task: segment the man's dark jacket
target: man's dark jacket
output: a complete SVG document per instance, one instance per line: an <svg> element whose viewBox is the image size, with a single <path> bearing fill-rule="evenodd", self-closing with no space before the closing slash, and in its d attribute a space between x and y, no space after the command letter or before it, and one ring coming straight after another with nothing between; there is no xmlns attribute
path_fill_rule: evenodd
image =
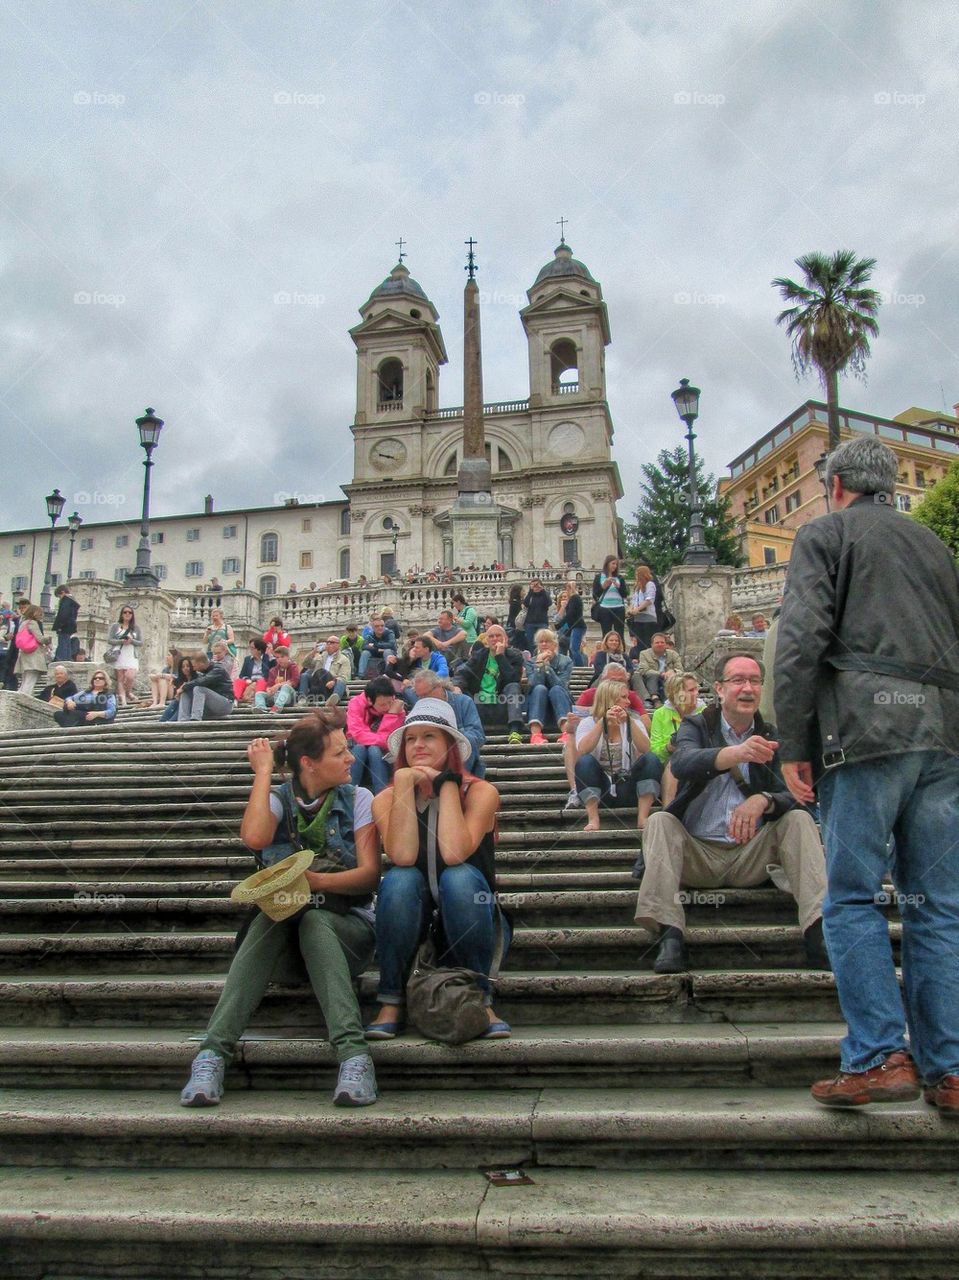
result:
<svg viewBox="0 0 959 1280"><path fill-rule="evenodd" d="M206 688L226 698L232 703L233 699L233 683L230 674L222 664L214 662L203 673L199 674L191 681L186 682L182 687L184 691L200 687Z"/></svg>
<svg viewBox="0 0 959 1280"><path fill-rule="evenodd" d="M714 767L718 752L729 746L722 733L720 706L709 706L701 713L682 719L676 735L676 748L670 759L671 769L679 784L676 796L666 811L682 821L691 802L721 773ZM748 763L746 792L751 795L767 792L771 795L774 807L765 819L773 822L796 805L784 782L777 753L769 764ZM775 727L767 724L756 711L754 734L777 740Z"/></svg>
<svg viewBox="0 0 959 1280"><path fill-rule="evenodd" d="M239 672L239 679L251 680L253 677L253 666L254 660L252 656L248 654L244 659ZM261 678L266 679L272 666L276 664L276 660L264 654L262 658L262 674Z"/></svg>
<svg viewBox="0 0 959 1280"><path fill-rule="evenodd" d="M950 551L933 532L896 510L886 495L865 495L846 508L809 522L798 530L790 559L776 647L774 700L784 761L811 761L815 774L821 772L827 732L833 730L849 764L919 750L959 751L959 692L936 682L952 678L959 686L959 569ZM905 662L909 677L891 671Z"/></svg>
<svg viewBox="0 0 959 1280"><path fill-rule="evenodd" d="M467 693L476 694L480 689L482 678L485 672L490 651L486 646L479 645L457 672L455 683ZM508 647L495 659L498 667L497 691L501 692L509 684L520 683L523 671L523 657L521 651L513 647Z"/></svg>
<svg viewBox="0 0 959 1280"><path fill-rule="evenodd" d="M65 595L60 597L57 611L52 626L53 632L73 635L76 630L78 616L80 608L79 602L70 596Z"/></svg>

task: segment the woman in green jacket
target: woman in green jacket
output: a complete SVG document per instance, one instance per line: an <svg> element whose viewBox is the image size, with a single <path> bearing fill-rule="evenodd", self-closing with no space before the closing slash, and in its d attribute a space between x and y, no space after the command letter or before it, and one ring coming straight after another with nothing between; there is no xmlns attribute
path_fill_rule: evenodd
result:
<svg viewBox="0 0 959 1280"><path fill-rule="evenodd" d="M697 677L689 673L669 675L665 682L666 702L653 712L650 729L650 749L666 767L662 779L661 805L664 809L671 803L676 791L676 780L668 766L673 749L674 736L682 720L703 710L705 705L699 701L699 685Z"/></svg>

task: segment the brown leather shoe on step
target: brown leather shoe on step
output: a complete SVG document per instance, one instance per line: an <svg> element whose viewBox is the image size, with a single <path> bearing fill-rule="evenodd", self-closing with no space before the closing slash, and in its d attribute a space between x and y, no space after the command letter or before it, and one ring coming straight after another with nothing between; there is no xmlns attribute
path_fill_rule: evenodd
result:
<svg viewBox="0 0 959 1280"><path fill-rule="evenodd" d="M895 1051L883 1063L865 1072L840 1072L835 1078L818 1082L812 1086L811 1092L814 1099L824 1105L835 1107L857 1107L873 1102L900 1102L917 1100L920 1095L920 1080L911 1056L905 1051Z"/></svg>
<svg viewBox="0 0 959 1280"><path fill-rule="evenodd" d="M926 1087L923 1093L924 1100L929 1104L935 1106L943 1116L959 1118L959 1075L953 1074L944 1077L935 1085Z"/></svg>

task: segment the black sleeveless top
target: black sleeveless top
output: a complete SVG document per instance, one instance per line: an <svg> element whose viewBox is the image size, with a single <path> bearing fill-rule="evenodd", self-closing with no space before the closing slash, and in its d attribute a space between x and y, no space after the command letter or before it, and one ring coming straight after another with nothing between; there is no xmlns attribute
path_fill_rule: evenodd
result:
<svg viewBox="0 0 959 1280"><path fill-rule="evenodd" d="M478 848L463 862L478 869L486 881L492 894L496 892L495 877L494 835L491 829L484 834ZM416 867L428 882L429 877L427 845L429 804L425 809L417 811L418 830L419 840ZM447 868L441 853L437 847L437 871L439 879ZM438 800L430 800L430 805L438 804Z"/></svg>

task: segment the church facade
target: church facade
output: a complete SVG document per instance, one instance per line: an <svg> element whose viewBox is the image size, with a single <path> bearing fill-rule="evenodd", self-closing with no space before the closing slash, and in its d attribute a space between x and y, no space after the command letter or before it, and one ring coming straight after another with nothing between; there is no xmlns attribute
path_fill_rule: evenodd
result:
<svg viewBox="0 0 959 1280"><path fill-rule="evenodd" d="M265 597L340 581L454 564L450 511L455 502L463 442L463 408L440 408L440 376L448 359L436 309L401 260L360 308L361 322L350 331L357 353L353 480L342 488L346 499L307 504L291 496L277 505L215 512L212 497L202 512L151 518L152 559L168 592L189 592L216 579L227 589L240 585ZM492 499L498 511L498 558L507 568L572 563L594 567L619 545L616 500L623 495L619 473L611 454L613 426L606 398L605 351L611 336L601 286L563 241L537 275L520 316L528 348L529 394L524 398L484 406L485 443L492 474ZM74 547L73 577L120 582L133 563L138 534L137 519L96 522L93 509L80 507L84 523ZM0 534L0 597L22 593L39 598L49 526ZM54 582L66 580L68 531L60 524L52 568Z"/></svg>

